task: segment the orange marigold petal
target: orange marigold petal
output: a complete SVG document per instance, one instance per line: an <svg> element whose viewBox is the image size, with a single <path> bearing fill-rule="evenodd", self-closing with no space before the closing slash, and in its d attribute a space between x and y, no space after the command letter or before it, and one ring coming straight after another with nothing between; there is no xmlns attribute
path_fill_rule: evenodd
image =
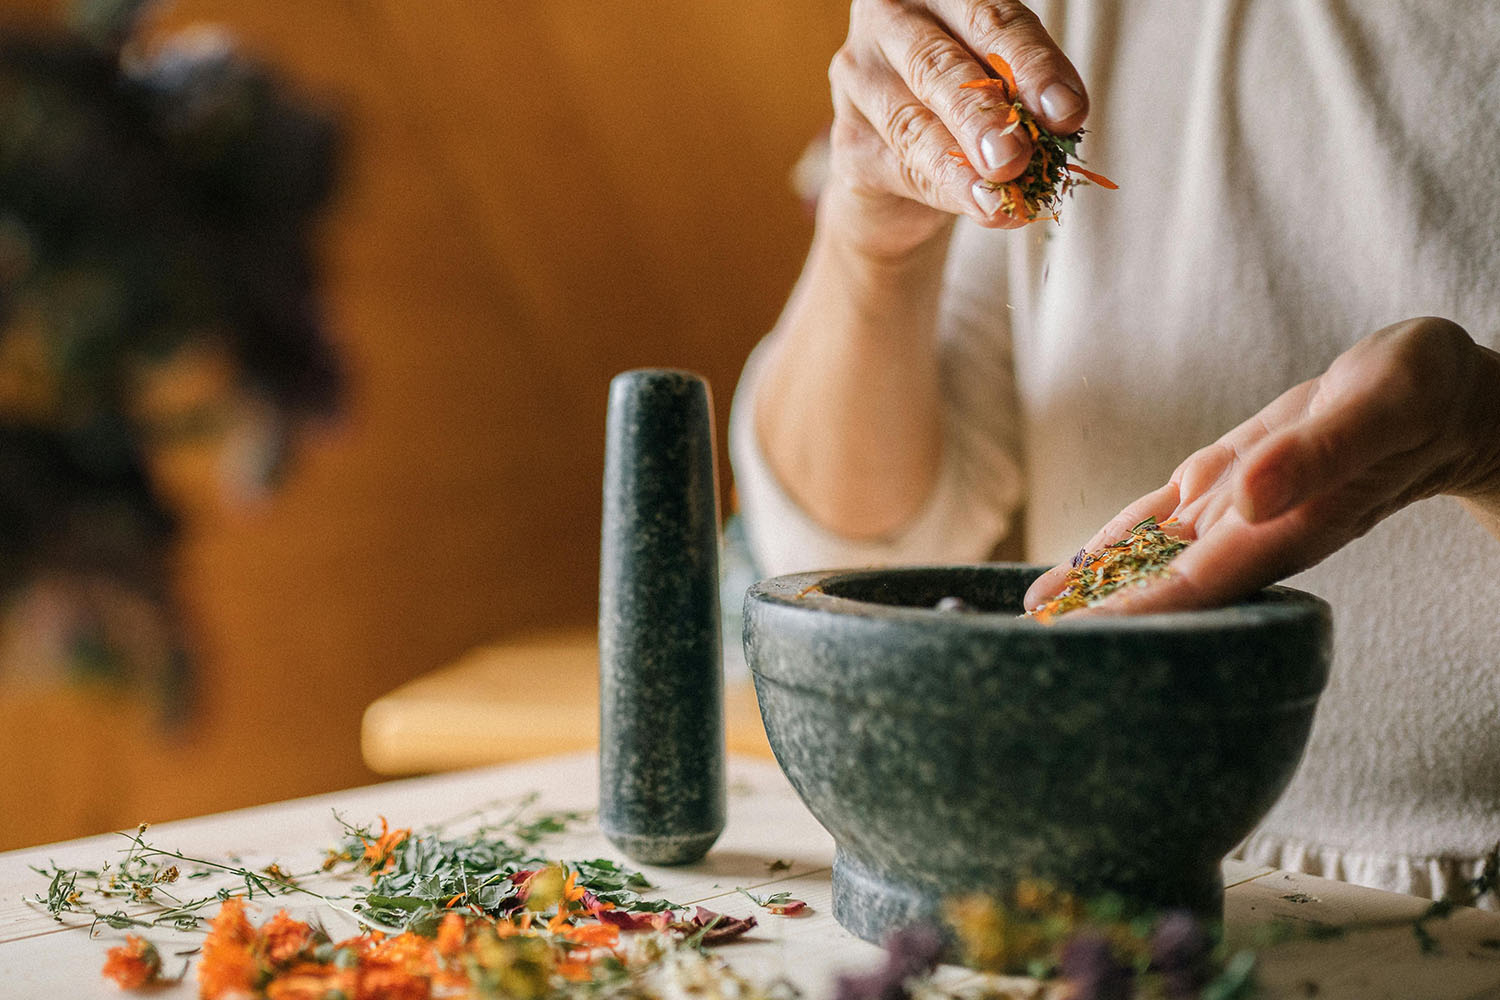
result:
<svg viewBox="0 0 1500 1000"><path fill-rule="evenodd" d="M568 925L568 913L564 904L560 903L557 911L552 918L550 918L546 926L547 930L552 933L558 933Z"/></svg>
<svg viewBox="0 0 1500 1000"><path fill-rule="evenodd" d="M590 947L612 947L618 942L619 928L611 924L595 923L575 926L567 928L564 935L567 940Z"/></svg>
<svg viewBox="0 0 1500 1000"><path fill-rule="evenodd" d="M992 52L987 55L988 62L1013 93L1018 92L1017 84L1010 64L998 54Z"/></svg>
<svg viewBox="0 0 1500 1000"><path fill-rule="evenodd" d="M1064 165L1070 173L1079 174L1095 184L1110 190L1117 190L1119 185L1102 175L1072 163L1068 163Z"/></svg>
<svg viewBox="0 0 1500 1000"><path fill-rule="evenodd" d="M576 871L569 871L566 878L563 889L563 901L572 902L581 900L584 895L586 890L582 887L576 885L577 875Z"/></svg>

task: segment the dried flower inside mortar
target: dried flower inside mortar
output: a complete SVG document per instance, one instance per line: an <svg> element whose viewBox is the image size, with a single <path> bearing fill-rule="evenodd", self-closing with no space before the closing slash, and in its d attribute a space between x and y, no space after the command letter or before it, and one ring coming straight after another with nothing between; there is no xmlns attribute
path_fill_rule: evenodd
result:
<svg viewBox="0 0 1500 1000"><path fill-rule="evenodd" d="M1081 550L1073 559L1062 589L1050 600L1026 613L1044 623L1061 614L1097 604L1109 595L1127 586L1141 584L1167 572L1167 564L1189 545L1188 541L1168 534L1164 529L1175 523L1175 519L1159 524L1154 517L1148 517L1133 527L1129 535L1092 553Z"/></svg>
<svg viewBox="0 0 1500 1000"><path fill-rule="evenodd" d="M985 110L1005 109L1007 124L1003 134L1018 130L1026 132L1033 144L1032 156L1025 171L1010 182L984 182L989 189L1000 194L1002 211L1011 216L1032 221L1043 219L1057 221L1062 198L1078 185L1091 182L1107 189L1117 189L1117 185L1107 178L1068 161L1068 157L1076 157L1083 130L1060 135L1052 133L1022 105L1012 69L1000 55L991 52L986 58L998 77L985 77L962 84L966 89L989 89L997 92L1004 104L987 106ZM947 154L967 164L967 156L955 148Z"/></svg>

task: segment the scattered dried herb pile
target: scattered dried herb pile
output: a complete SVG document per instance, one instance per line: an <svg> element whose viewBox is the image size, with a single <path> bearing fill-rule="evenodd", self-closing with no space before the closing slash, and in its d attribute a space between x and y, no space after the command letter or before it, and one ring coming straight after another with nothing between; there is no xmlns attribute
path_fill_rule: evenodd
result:
<svg viewBox="0 0 1500 1000"><path fill-rule="evenodd" d="M463 837L399 828L349 825L318 868L305 872L196 858L148 843L143 826L130 836L122 857L96 869L37 869L51 881L47 892L29 900L59 919L73 913L117 929L207 930L200 948L172 953L184 962L170 979L165 950L135 933L108 952L102 973L127 990L178 981L196 955L199 996L208 1000L459 1000L568 1000L573 997L645 999L681 995L685 984L710 984L722 995L747 1000L776 1000L701 948L735 939L756 926L756 917L737 918L642 895L649 885L643 875L607 859L559 861L546 858L536 842L582 817L569 812L524 819L518 810ZM297 919L283 909L256 926L245 904L294 894L315 899L319 909L307 919ZM361 932L343 939L330 934L318 917L339 914L358 920ZM781 894L764 900L745 894L768 911L792 915L806 906Z"/></svg>

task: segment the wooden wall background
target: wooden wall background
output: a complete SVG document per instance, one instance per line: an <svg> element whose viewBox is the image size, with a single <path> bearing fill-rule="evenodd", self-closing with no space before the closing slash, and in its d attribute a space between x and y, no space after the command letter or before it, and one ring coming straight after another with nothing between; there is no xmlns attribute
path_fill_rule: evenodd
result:
<svg viewBox="0 0 1500 1000"><path fill-rule="evenodd" d="M328 229L328 304L353 373L354 399L347 421L306 453L288 484L262 509L193 525L182 551L182 589L199 629L201 706L189 729L166 738L142 709L104 693L13 690L0 693L0 849L372 781L357 756L360 712L374 697L486 640L594 618L605 392L611 374L633 366L691 367L711 379L722 438L732 389L745 354L773 320L797 272L811 226L786 180L791 164L827 118L826 66L843 33L848 6L831 0L665 0L651 4L573 0L179 0L165 13L164 26L213 21L313 92L339 98L355 140L342 198ZM5 0L9 14L53 8L40 0Z"/></svg>

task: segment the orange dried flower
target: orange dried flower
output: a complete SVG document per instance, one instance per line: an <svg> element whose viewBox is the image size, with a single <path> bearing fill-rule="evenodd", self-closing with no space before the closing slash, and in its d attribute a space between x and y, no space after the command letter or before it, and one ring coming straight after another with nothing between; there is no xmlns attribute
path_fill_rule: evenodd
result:
<svg viewBox="0 0 1500 1000"><path fill-rule="evenodd" d="M450 958L455 956L462 950L466 938L467 922L461 914L449 912L445 915L439 924L436 935L436 948L439 954Z"/></svg>
<svg viewBox="0 0 1500 1000"><path fill-rule="evenodd" d="M429 972L437 967L432 940L410 931L405 931L378 944L370 954L370 960L375 963L386 963L413 972Z"/></svg>
<svg viewBox="0 0 1500 1000"><path fill-rule="evenodd" d="M301 963L277 975L265 988L266 1000L326 1000L330 996L353 996L358 974L354 969L342 969L331 964L315 963Z"/></svg>
<svg viewBox="0 0 1500 1000"><path fill-rule="evenodd" d="M153 944L135 935L127 935L125 944L109 949L102 972L107 977L114 980L121 989L138 989L158 980L161 967L160 955Z"/></svg>
<svg viewBox="0 0 1500 1000"><path fill-rule="evenodd" d="M292 918L282 909L260 929L260 951L272 965L284 965L297 958L309 945L312 939L312 928L307 924Z"/></svg>
<svg viewBox="0 0 1500 1000"><path fill-rule="evenodd" d="M372 841L360 837L366 851L361 859L361 864L369 871L376 874L383 873L394 864L394 852L410 835L410 828L390 829L386 818L383 814L380 818L382 829L378 838Z"/></svg>
<svg viewBox="0 0 1500 1000"><path fill-rule="evenodd" d="M431 1000L431 980L425 975L412 972L402 967L400 963L387 964L378 959L372 959L360 967L352 1000Z"/></svg>
<svg viewBox="0 0 1500 1000"><path fill-rule="evenodd" d="M216 1000L254 992L260 978L260 969L252 953L256 938L255 930L245 916L243 900L231 898L224 902L211 922L208 935L204 942L198 969L200 996L204 1000Z"/></svg>

